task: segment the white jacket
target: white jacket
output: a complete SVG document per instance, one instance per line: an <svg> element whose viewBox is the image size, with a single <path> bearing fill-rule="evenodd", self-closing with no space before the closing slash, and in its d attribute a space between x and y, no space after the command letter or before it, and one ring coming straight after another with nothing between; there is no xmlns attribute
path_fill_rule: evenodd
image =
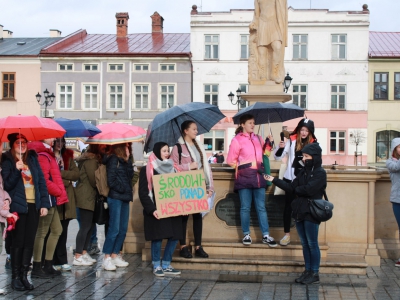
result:
<svg viewBox="0 0 400 300"><path fill-rule="evenodd" d="M288 180L293 181L296 177L294 174L294 168L292 167L295 156L296 143L296 139L291 142L290 137L286 142L284 149L281 156L276 156L276 152L280 149L278 145L274 150L274 156L275 160L279 161L287 155L288 155L287 169L286 170L284 174L284 178Z"/></svg>

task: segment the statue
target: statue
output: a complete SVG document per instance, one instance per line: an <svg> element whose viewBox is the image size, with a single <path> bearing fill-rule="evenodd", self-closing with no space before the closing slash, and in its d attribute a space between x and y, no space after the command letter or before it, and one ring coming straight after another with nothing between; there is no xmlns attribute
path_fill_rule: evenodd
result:
<svg viewBox="0 0 400 300"><path fill-rule="evenodd" d="M287 4L287 0L255 0L254 18L250 26L250 30L249 47L250 51L249 62L249 81L257 80L260 81L265 81L269 80L279 84L283 82L285 76L284 63L284 54L287 43L288 13Z"/></svg>

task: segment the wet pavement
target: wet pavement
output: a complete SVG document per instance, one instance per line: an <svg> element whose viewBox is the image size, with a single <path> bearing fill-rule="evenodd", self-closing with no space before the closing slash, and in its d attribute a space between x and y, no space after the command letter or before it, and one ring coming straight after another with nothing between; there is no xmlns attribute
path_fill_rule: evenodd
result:
<svg viewBox="0 0 400 300"><path fill-rule="evenodd" d="M326 299L375 299L379 300L392 299L400 299L400 268L395 268L393 260L381 260L381 267L371 267L367 269L367 275L352 275L320 274L320 284L307 286L294 283L294 279L300 274L294 273L250 272L234 272L214 270L204 271L195 271L183 270L181 275L173 277L156 278L152 273L151 263L141 261L141 256L136 254L127 254L123 257L131 264L126 268L119 268L115 271L105 271L101 268L102 256L93 256L98 259L98 263L90 267L75 267L52 280L33 279L34 291L17 292L12 290L10 286L11 271L4 268L5 257L4 250L0 258L0 288L5 289L5 295L0 296L0 299L144 299L233 299ZM74 220L70 226L69 238L67 244L70 251L69 261L72 262L72 250L75 243L77 224ZM103 226L99 226L99 241L102 246L104 239L104 233Z"/></svg>

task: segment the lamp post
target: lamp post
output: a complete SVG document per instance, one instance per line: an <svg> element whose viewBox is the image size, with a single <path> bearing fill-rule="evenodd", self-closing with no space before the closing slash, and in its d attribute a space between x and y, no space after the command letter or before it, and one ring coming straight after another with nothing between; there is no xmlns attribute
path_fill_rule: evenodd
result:
<svg viewBox="0 0 400 300"><path fill-rule="evenodd" d="M284 92L287 93L289 88L291 84L291 82L293 78L291 77L290 76L288 72L287 75L285 77L283 82Z"/></svg>
<svg viewBox="0 0 400 300"><path fill-rule="evenodd" d="M37 95L36 93L36 99L39 105L43 106L44 104L45 108L45 112L44 116L47 117L47 107L50 106L51 106L55 99L55 96L53 92L50 96L49 94L50 94L47 89L43 92L44 96L44 99L42 103L40 102L41 100L42 95L39 94L39 91Z"/></svg>
<svg viewBox="0 0 400 300"><path fill-rule="evenodd" d="M234 96L235 96L231 91L228 95L229 100L230 100L233 105L237 105L238 107L238 112L239 110L241 105L245 104L246 100L242 99L241 96L241 92L242 92L239 87L237 91L236 90L236 95L237 99L238 100L234 101Z"/></svg>

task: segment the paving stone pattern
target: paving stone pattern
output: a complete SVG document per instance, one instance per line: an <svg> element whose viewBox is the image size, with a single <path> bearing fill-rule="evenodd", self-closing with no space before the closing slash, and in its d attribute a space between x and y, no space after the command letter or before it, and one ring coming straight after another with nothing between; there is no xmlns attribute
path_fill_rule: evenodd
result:
<svg viewBox="0 0 400 300"><path fill-rule="evenodd" d="M400 299L400 268L394 267L394 261L383 259L380 267L371 267L367 269L367 275L362 276L354 275L320 274L321 284L307 286L294 283L294 279L300 274L294 273L252 272L233 272L216 270L202 271L195 271L183 270L181 276L157 278L152 274L152 268L150 262L141 262L141 256L136 254L127 254L123 257L131 264L126 268L119 268L115 271L104 271L101 267L102 255L97 256L98 263L90 267L73 267L72 271L66 272L56 278L50 280L38 279L32 279L35 286L34 291L19 292L13 291L10 286L11 271L4 268L5 256L4 251L0 258L0 288L5 289L5 295L0 296L0 299L96 299L179 299L183 300L192 299L200 300L243 299L292 299L296 300L309 299L327 299L331 300L344 299L348 300L355 299L375 299L379 300L392 299ZM69 259L72 263L72 252L77 226L75 221L69 231L68 247L71 251ZM101 245L104 240L103 228L99 226L99 239Z"/></svg>

